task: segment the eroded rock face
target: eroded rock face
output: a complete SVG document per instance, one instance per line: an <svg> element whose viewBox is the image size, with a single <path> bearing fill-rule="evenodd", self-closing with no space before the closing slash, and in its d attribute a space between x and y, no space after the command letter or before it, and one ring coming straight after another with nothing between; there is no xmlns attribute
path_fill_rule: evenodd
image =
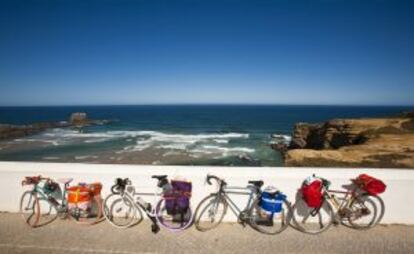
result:
<svg viewBox="0 0 414 254"><path fill-rule="evenodd" d="M78 127L82 127L88 125L100 125L105 124L110 122L107 120L92 120L88 119L86 113L72 113L69 122L65 121L55 122L46 122L36 123L25 125L20 125L0 124L0 140L5 139L9 139L22 137L31 135L36 134L45 130L55 128Z"/></svg>
<svg viewBox="0 0 414 254"><path fill-rule="evenodd" d="M89 121L88 118L87 113L81 112L74 112L76 113L72 113L69 120L70 123L76 125L87 123Z"/></svg>
<svg viewBox="0 0 414 254"><path fill-rule="evenodd" d="M326 122L322 124L314 124L298 123L295 127L291 143L284 155L286 166L326 166L335 167L348 166L352 167L356 166L371 167L393 167L414 168L414 118L412 113L406 113L398 117L382 118L358 119L337 119Z"/></svg>
<svg viewBox="0 0 414 254"><path fill-rule="evenodd" d="M59 128L68 127L71 125L66 122L47 122L45 123L38 123L27 125L18 125L0 124L0 140L2 139L6 139L22 137L35 134L50 128Z"/></svg>

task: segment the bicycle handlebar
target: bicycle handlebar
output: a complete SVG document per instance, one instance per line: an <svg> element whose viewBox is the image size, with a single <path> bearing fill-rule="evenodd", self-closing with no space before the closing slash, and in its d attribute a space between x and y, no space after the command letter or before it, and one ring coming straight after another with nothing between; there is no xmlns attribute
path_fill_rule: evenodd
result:
<svg viewBox="0 0 414 254"><path fill-rule="evenodd" d="M33 184L37 184L42 180L52 180L48 177L43 177L40 175L36 176L26 176L24 180L21 183L22 186L27 185Z"/></svg>
<svg viewBox="0 0 414 254"><path fill-rule="evenodd" d="M224 180L214 175L210 175L208 174L206 178L206 182L210 185L212 185L211 179L217 180L216 181L220 184L226 184Z"/></svg>
<svg viewBox="0 0 414 254"><path fill-rule="evenodd" d="M131 182L128 177L123 179L121 178L116 178L115 183L111 188L111 192L114 194L120 194L124 192L126 187L126 185L130 185L131 183Z"/></svg>

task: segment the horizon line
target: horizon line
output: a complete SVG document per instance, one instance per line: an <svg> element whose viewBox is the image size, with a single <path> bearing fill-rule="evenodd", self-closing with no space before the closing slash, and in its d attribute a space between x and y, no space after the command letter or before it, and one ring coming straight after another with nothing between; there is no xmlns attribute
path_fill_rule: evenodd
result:
<svg viewBox="0 0 414 254"><path fill-rule="evenodd" d="M136 104L66 104L32 105L0 105L0 108L15 107L69 107L113 107L120 106L118 107L127 106L334 106L341 107L339 106L354 107L414 107L414 104L305 104L274 103L141 103L143 104L138 103Z"/></svg>

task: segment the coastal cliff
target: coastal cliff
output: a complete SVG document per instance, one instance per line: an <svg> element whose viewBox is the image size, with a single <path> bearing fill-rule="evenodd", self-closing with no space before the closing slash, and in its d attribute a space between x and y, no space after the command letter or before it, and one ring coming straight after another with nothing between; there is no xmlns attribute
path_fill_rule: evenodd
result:
<svg viewBox="0 0 414 254"><path fill-rule="evenodd" d="M36 134L45 130L55 128L65 128L69 127L80 128L91 125L100 125L105 124L109 122L108 120L94 120L88 119L87 114L85 113L76 112L76 113L71 114L69 121L50 122L32 123L34 124L22 125L0 124L0 140L7 139L23 137Z"/></svg>
<svg viewBox="0 0 414 254"><path fill-rule="evenodd" d="M306 166L329 167L373 167L406 168L414 168L414 113L405 113L395 117L381 118L347 119L337 119L318 124L297 123L295 126L291 142L285 148L275 147L283 153L286 166Z"/></svg>

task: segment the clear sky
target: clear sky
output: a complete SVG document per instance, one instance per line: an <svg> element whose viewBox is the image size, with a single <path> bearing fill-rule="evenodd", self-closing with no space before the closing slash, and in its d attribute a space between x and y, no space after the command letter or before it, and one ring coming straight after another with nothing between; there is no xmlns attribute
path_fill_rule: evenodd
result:
<svg viewBox="0 0 414 254"><path fill-rule="evenodd" d="M303 1L119 1L80 1L6 1L0 0L0 105L69 105L191 103L307 104L357 104L414 105L414 1L343 1L337 0Z"/></svg>

